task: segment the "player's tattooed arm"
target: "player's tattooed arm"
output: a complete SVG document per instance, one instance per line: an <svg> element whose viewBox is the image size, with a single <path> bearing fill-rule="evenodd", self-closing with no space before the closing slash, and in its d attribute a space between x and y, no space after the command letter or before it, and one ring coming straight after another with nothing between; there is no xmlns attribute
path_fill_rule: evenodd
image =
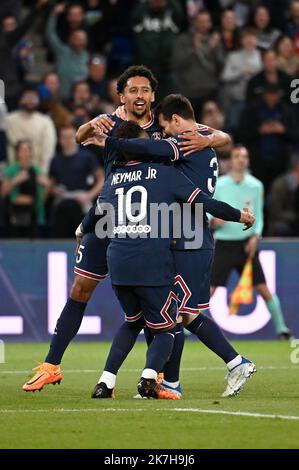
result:
<svg viewBox="0 0 299 470"><path fill-rule="evenodd" d="M185 139L178 144L184 156L188 156L193 152L203 150L204 148L211 147L216 148L224 146L231 142L231 137L226 133L222 131L211 128L206 126L209 134L205 135L201 134L195 130L187 132L178 136Z"/></svg>

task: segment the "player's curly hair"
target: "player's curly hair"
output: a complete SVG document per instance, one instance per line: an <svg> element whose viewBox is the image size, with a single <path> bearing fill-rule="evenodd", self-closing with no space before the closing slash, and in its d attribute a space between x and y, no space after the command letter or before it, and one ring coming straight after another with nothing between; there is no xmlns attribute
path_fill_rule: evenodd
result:
<svg viewBox="0 0 299 470"><path fill-rule="evenodd" d="M133 77L139 76L147 78L149 80L151 87L153 91L156 91L158 84L158 82L156 78L150 69L143 65L133 65L128 68L122 73L118 79L117 84L117 92L119 93L123 93L123 92L128 80Z"/></svg>

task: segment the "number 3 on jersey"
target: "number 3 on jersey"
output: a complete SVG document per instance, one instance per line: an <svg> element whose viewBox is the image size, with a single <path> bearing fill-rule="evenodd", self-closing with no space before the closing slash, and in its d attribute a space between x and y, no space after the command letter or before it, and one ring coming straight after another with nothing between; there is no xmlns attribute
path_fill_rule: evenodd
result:
<svg viewBox="0 0 299 470"><path fill-rule="evenodd" d="M207 184L209 192L212 193L214 193L218 177L219 172L219 168L217 158L216 156L212 158L210 162L210 168L212 168L214 169L213 174L213 178L208 178Z"/></svg>

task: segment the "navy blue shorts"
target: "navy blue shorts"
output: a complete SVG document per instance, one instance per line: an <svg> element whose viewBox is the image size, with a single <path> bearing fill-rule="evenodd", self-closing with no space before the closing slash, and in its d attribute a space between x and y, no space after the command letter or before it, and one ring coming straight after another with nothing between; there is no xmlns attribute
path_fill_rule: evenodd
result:
<svg viewBox="0 0 299 470"><path fill-rule="evenodd" d="M188 313L195 314L202 310L209 309L211 277L214 250L200 250L174 250L174 256L176 267L176 273L175 282L177 289L179 308L180 314Z"/></svg>
<svg viewBox="0 0 299 470"><path fill-rule="evenodd" d="M174 286L157 286L153 287L143 286L124 286L114 285L113 288L125 314L126 321L133 322L143 318L147 327L154 329L161 329L172 326L176 321L178 314L178 307L176 294Z"/></svg>
<svg viewBox="0 0 299 470"><path fill-rule="evenodd" d="M75 274L100 282L108 275L108 270L106 258L107 250L109 243L109 239L99 239L94 232L84 234L76 256L76 263L74 269Z"/></svg>

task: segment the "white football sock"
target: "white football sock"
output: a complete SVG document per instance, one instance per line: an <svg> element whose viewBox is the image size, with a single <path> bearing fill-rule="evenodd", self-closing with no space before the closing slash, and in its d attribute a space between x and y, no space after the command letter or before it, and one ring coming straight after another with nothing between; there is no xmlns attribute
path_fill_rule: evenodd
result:
<svg viewBox="0 0 299 470"><path fill-rule="evenodd" d="M146 379L153 379L157 380L158 374L155 370L149 368L145 368L147 369L144 369L141 376Z"/></svg>
<svg viewBox="0 0 299 470"><path fill-rule="evenodd" d="M107 387L111 389L115 387L116 381L116 375L111 373L107 371L104 371L101 376L98 382L98 383L103 382L107 385Z"/></svg>
<svg viewBox="0 0 299 470"><path fill-rule="evenodd" d="M242 360L242 356L241 355L237 355L234 359L227 363L227 366L229 370L233 370L232 369L240 364L241 364Z"/></svg>

